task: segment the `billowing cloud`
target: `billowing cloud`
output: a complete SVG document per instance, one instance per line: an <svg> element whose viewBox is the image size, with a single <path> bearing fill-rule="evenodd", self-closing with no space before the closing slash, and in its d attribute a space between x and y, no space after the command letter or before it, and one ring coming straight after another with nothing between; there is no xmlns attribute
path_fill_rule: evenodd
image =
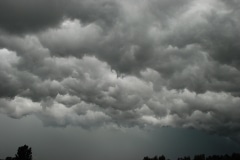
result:
<svg viewBox="0 0 240 160"><path fill-rule="evenodd" d="M175 0L147 1L124 0L119 2L113 0L87 1L39 1L29 2L25 0L16 2L2 0L0 4L0 26L1 30L0 39L0 112L16 119L31 114L42 120L45 125L60 126L72 125L87 128L112 125L128 127L163 126L192 128L240 140L240 120L239 115L240 102L239 39L240 19L237 7L240 3L232 0L228 1L187 0L179 1Z"/></svg>

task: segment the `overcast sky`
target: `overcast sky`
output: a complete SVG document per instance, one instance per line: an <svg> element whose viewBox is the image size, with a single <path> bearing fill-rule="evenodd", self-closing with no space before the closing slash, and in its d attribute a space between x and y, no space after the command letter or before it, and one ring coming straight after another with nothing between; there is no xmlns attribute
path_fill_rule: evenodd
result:
<svg viewBox="0 0 240 160"><path fill-rule="evenodd" d="M32 146L35 159L40 160L64 159L78 160L76 159L95 160L103 159L108 160L116 159L137 160L146 155L152 156L160 154L164 154L171 158L184 155L190 155L202 153L211 154L222 154L235 152L240 150L240 32L240 0L81 0L0 0L0 125L1 129L0 140L0 157L13 156L18 146L25 144Z"/></svg>

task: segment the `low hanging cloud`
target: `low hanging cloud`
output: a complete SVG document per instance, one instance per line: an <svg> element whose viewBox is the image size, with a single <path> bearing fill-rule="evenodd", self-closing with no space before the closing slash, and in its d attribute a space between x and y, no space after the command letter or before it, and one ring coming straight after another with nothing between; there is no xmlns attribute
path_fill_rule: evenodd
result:
<svg viewBox="0 0 240 160"><path fill-rule="evenodd" d="M36 115L46 126L63 126L72 125L87 128L91 128L109 125L129 127L136 126L143 128L147 126L166 126L198 129L209 133L221 135L240 141L240 86L240 68L239 64L240 38L239 34L240 22L239 11L236 6L240 5L238 1L208 0L180 1L176 0L146 1L124 0L120 2L112 0L88 1L73 0L69 1L40 1L36 0L28 5L23 5L29 1L25 0L17 2L2 0L0 5L0 112L14 118L21 118L28 115Z"/></svg>

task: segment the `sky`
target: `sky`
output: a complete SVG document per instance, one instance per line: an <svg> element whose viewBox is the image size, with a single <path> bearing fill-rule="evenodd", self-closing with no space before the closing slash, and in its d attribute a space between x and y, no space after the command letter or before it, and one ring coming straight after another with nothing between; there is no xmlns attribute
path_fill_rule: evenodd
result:
<svg viewBox="0 0 240 160"><path fill-rule="evenodd" d="M32 147L34 160L72 159L97 160L101 159L110 160L139 160L144 156L165 155L172 159L179 156L199 154L225 154L240 151L240 17L240 0L81 0L0 0L0 144L0 157L13 156L19 146L26 144Z"/></svg>

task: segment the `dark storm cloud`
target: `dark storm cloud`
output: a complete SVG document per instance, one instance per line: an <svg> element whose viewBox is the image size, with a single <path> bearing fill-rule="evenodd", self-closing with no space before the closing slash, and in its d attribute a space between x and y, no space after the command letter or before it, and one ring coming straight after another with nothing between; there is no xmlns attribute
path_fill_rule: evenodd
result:
<svg viewBox="0 0 240 160"><path fill-rule="evenodd" d="M210 6L201 6L204 7L208 7L209 9L201 13L201 16L195 15L197 19L202 20L196 24L192 23L197 20L188 23L191 25L180 24L172 34L168 39L167 43L171 43L180 47L182 47L190 43L195 43L199 44L205 48L205 49L213 59L225 64L233 66L239 68L239 44L238 40L240 36L238 31L240 27L239 14L239 10L235 7L239 6L239 2L235 1L214 1L210 3L216 4L220 10L214 7ZM185 18L192 18L191 17Z"/></svg>
<svg viewBox="0 0 240 160"><path fill-rule="evenodd" d="M236 6L240 3L236 1L178 0L146 1L124 0L119 2L111 0L87 1L53 1L49 2L41 1L31 2L27 7L28 0L19 2L7 1L1 1L3 10L0 19L0 27L8 32L1 32L0 37L0 97L0 112L17 119L30 114L36 115L45 125L60 126L74 125L89 128L101 126L122 126L126 127L139 126L166 126L188 128L193 128L215 134L227 136L240 140L240 122L239 113L240 96L239 45L239 12ZM47 9L43 9L48 4Z"/></svg>
<svg viewBox="0 0 240 160"><path fill-rule="evenodd" d="M164 28L168 28L169 24L168 23L169 17L174 17L178 15L178 12L182 12L188 5L189 0L179 1L153 1L149 2L145 1L138 2L131 0L133 1L122 1L110 6L118 6L118 8L114 7L110 7L111 10L107 11L109 16L114 17L115 23L107 27L100 24L96 20L93 24L89 21L87 27L82 20L86 19L79 16L73 21L64 23L58 28L54 28L47 30L49 31L40 35L40 40L43 45L50 49L53 54L57 54L63 56L73 55L81 58L86 53L91 54L98 57L98 58L108 62L113 68L122 72L130 73L145 67L146 63L152 58L155 51L155 47L157 47L161 29ZM82 15L88 15L87 13ZM99 20L103 20L100 17ZM67 31L68 35L65 34ZM106 19L109 19L105 16Z"/></svg>
<svg viewBox="0 0 240 160"><path fill-rule="evenodd" d="M51 1L43 0L22 0L18 1L10 0L2 0L0 3L0 27L7 31L11 33L31 32L40 30L52 25L58 24L63 15L62 11L64 10L64 3L60 1L55 0Z"/></svg>
<svg viewBox="0 0 240 160"><path fill-rule="evenodd" d="M114 23L116 16L118 12L116 3L111 1L105 0L96 1L94 0L80 0L82 1L74 0L54 0L50 1L46 0L22 0L18 1L12 0L2 0L0 3L0 27L9 33L31 33L43 30L52 27L57 26L63 19L68 18L75 18L79 19L84 23L96 22L102 25L108 26Z"/></svg>

